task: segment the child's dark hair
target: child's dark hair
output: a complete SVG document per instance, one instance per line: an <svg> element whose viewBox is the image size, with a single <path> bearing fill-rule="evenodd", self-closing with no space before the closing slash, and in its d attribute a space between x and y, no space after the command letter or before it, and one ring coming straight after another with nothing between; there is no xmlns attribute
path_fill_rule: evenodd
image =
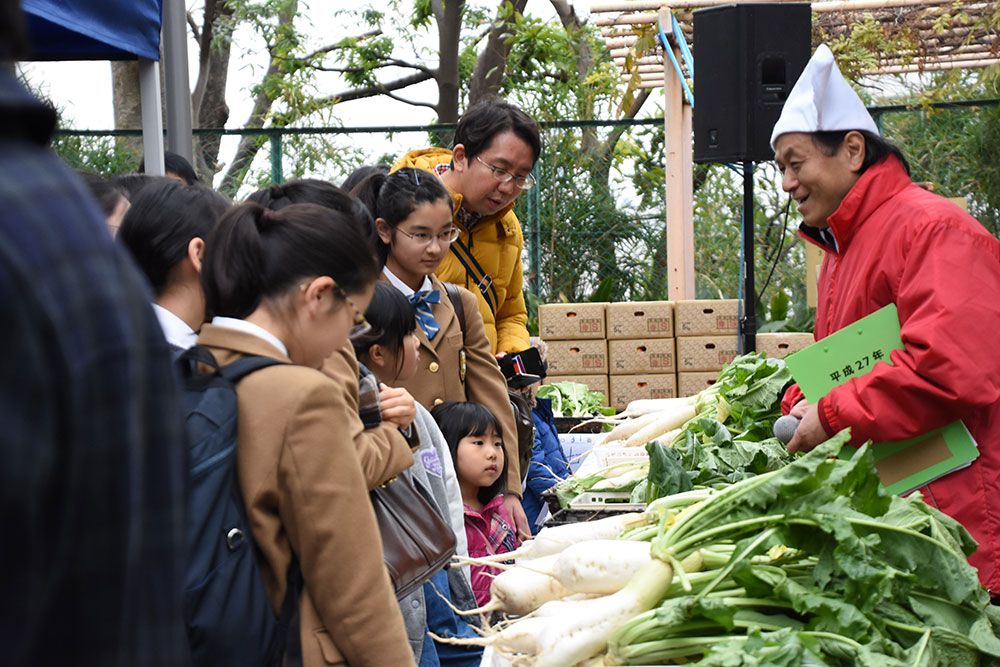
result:
<svg viewBox="0 0 1000 667"><path fill-rule="evenodd" d="M415 311L407 298L397 289L389 283L376 282L372 298L365 313L365 318L372 326L371 331L351 339L356 355L359 360L369 353L372 346L377 345L390 349L397 355L397 365L394 380L398 375L404 359L399 353L402 349L406 337L414 332L416 325Z"/></svg>
<svg viewBox="0 0 1000 667"><path fill-rule="evenodd" d="M187 255L190 241L196 238L207 239L212 229L221 216L231 207L231 203L222 195L203 185L186 185L174 179L161 179L146 186L135 195L119 229L117 238L131 253L158 297L167 288L171 272Z"/></svg>
<svg viewBox="0 0 1000 667"><path fill-rule="evenodd" d="M360 293L377 279L379 267L369 245L352 216L315 204L295 204L274 212L255 203L244 203L230 210L218 223L207 240L202 275L208 311L216 315L242 319L251 314L264 298L280 297L303 279L328 275L348 295Z"/></svg>
<svg viewBox="0 0 1000 667"><path fill-rule="evenodd" d="M362 165L350 173L341 184L341 188L349 192L352 190L366 178L375 173L388 174L391 168L390 164L382 163L378 163L371 165Z"/></svg>
<svg viewBox="0 0 1000 667"><path fill-rule="evenodd" d="M164 176L156 176L143 173L128 173L126 174L116 174L109 177L109 181L122 190L127 198L130 202L136 197L141 190L150 185L168 180L177 180L175 179L169 179Z"/></svg>
<svg viewBox="0 0 1000 667"><path fill-rule="evenodd" d="M452 201L447 189L436 175L420 169L405 167L389 174L376 171L360 182L351 192L366 205L374 218L382 218L393 231L402 222L409 217L418 205L444 200L452 207ZM390 246L379 239L378 250L383 263L388 259Z"/></svg>
<svg viewBox="0 0 1000 667"><path fill-rule="evenodd" d="M164 170L165 174L174 174L183 180L185 184L190 185L201 182L192 166L188 160L180 154L170 151L164 151ZM138 168L138 172L145 173L145 166L143 157Z"/></svg>
<svg viewBox="0 0 1000 667"><path fill-rule="evenodd" d="M437 423L449 447L457 471L457 450L460 439L469 436L482 436L492 429L502 439L502 430L498 419L488 408L481 404L473 402L446 401L432 408L431 414ZM506 493L507 489L508 453L505 445L501 445L504 454L501 473L496 481L490 487L481 487L477 498L485 505L498 495Z"/></svg>
<svg viewBox="0 0 1000 667"><path fill-rule="evenodd" d="M278 211L293 204L316 204L345 214L354 218L372 247L373 251L379 247L379 240L372 215L367 206L343 189L320 179L301 178L270 186L252 193L247 199L273 211Z"/></svg>
<svg viewBox="0 0 1000 667"><path fill-rule="evenodd" d="M111 215L117 207L121 198L127 198L124 190L113 182L97 174L83 170L77 170L77 173L83 181L106 217Z"/></svg>

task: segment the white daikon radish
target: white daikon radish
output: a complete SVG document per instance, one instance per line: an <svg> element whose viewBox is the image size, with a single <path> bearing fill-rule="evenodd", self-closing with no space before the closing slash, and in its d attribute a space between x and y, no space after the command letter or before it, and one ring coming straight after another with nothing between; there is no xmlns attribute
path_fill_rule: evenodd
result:
<svg viewBox="0 0 1000 667"><path fill-rule="evenodd" d="M688 421L695 417L697 413L693 405L688 404L679 406L674 410L657 413L658 419L654 422L637 431L626 440L625 446L640 446L682 426Z"/></svg>
<svg viewBox="0 0 1000 667"><path fill-rule="evenodd" d="M506 653L518 653L533 654L537 652L537 638L540 632L550 620L546 618L523 618L496 633L487 633L484 637L474 638L443 637L427 632L436 641L454 645L477 646L492 646Z"/></svg>
<svg viewBox="0 0 1000 667"><path fill-rule="evenodd" d="M670 411L681 405L692 405L695 403L697 396L689 396L689 397L654 399L641 399L635 400L629 403L624 411L618 415L619 419L623 416L636 417L664 411Z"/></svg>
<svg viewBox="0 0 1000 667"><path fill-rule="evenodd" d="M612 595L580 602L577 610L566 612L558 616L542 617L547 623L541 624L537 640L537 653L534 667L565 667L589 658L604 650L612 634L625 622L657 605L669 589L673 578L673 570L670 565L657 559L652 559L635 575L623 589Z"/></svg>
<svg viewBox="0 0 1000 667"><path fill-rule="evenodd" d="M591 487L590 491L599 491L611 489L625 485L631 482L645 477L648 473L648 467L636 467L613 477L605 479L596 483Z"/></svg>
<svg viewBox="0 0 1000 667"><path fill-rule="evenodd" d="M622 540L595 540L568 547L557 556L554 576L566 589L579 593L607 595L621 590L636 573L651 559L650 552L651 543Z"/></svg>
<svg viewBox="0 0 1000 667"><path fill-rule="evenodd" d="M558 553L573 544L590 540L613 539L629 528L658 520L655 516L642 513L625 513L591 521L586 521L543 528L534 538L526 541L517 550L470 561L466 559L456 559L460 564L464 562L487 563L513 559L536 558Z"/></svg>
<svg viewBox="0 0 1000 667"><path fill-rule="evenodd" d="M657 414L653 413L624 421L605 434L603 438L598 440L594 446L601 446L609 442L617 440L627 440L631 435L658 420Z"/></svg>

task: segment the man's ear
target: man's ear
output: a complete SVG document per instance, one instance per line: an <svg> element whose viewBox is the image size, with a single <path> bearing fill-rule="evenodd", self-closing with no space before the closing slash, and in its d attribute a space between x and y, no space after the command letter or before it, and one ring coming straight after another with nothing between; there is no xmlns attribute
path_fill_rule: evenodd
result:
<svg viewBox="0 0 1000 667"><path fill-rule="evenodd" d="M860 171L866 156L866 142L864 137L859 131L853 131L848 132L843 141L842 148L846 153L846 157L849 168L856 173Z"/></svg>
<svg viewBox="0 0 1000 667"><path fill-rule="evenodd" d="M463 144L455 144L452 150L452 170L460 173L465 171L468 167L468 157Z"/></svg>

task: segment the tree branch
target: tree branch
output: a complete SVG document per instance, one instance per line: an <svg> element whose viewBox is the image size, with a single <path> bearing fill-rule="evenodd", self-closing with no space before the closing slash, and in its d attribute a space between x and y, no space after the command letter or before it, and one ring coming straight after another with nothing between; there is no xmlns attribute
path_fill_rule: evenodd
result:
<svg viewBox="0 0 1000 667"><path fill-rule="evenodd" d="M318 56L328 54L326 53L343 48L342 40L337 42L320 48L302 57L301 60L306 61L306 62ZM369 38L383 34L382 33L381 29L374 29L356 37L359 42Z"/></svg>
<svg viewBox="0 0 1000 667"><path fill-rule="evenodd" d="M317 65L309 65L318 71L341 73L361 73L367 71L392 67L397 67L414 70L427 73L434 77L435 71L425 66L395 59L389 59L384 62L378 64L370 68L353 67L347 68L326 67Z"/></svg>
<svg viewBox="0 0 1000 667"><path fill-rule="evenodd" d="M426 102L410 100L394 94L388 91L387 90L384 94L390 98L409 105L429 108L437 112L437 106L433 104Z"/></svg>
<svg viewBox="0 0 1000 667"><path fill-rule="evenodd" d="M196 41L201 42L201 32L195 20L192 12L188 11L186 14L186 19Z"/></svg>
<svg viewBox="0 0 1000 667"><path fill-rule="evenodd" d="M382 94L387 94L392 91L399 90L433 78L433 73L428 71L416 73L385 84L379 83L363 88L347 90L321 99L320 104L333 100L343 102L372 97Z"/></svg>

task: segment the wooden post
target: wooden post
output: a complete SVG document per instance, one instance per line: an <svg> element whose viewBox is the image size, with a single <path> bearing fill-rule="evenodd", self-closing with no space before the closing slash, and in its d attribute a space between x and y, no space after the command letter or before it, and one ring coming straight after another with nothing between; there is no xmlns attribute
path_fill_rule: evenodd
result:
<svg viewBox="0 0 1000 667"><path fill-rule="evenodd" d="M681 82L669 59L665 57L664 70L665 109L664 114L666 201L665 205L668 281L668 292L670 300L694 299L695 294L694 271L693 216L693 183L692 112L691 107L686 105ZM672 32L671 10L662 7L659 11L660 24L668 35ZM668 44L663 48L673 48L675 56L680 62L681 56L679 49Z"/></svg>

